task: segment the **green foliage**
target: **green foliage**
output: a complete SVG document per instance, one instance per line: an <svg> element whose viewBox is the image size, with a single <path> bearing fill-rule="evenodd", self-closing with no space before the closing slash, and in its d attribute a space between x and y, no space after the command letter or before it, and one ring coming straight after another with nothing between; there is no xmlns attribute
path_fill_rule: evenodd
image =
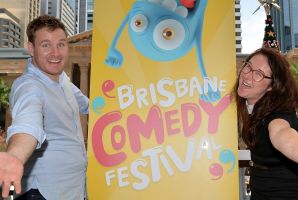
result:
<svg viewBox="0 0 298 200"><path fill-rule="evenodd" d="M291 63L291 69L297 81L298 81L298 65L293 63L292 65Z"/></svg>
<svg viewBox="0 0 298 200"><path fill-rule="evenodd" d="M0 144L0 152L4 152L6 149L6 145L4 144Z"/></svg>
<svg viewBox="0 0 298 200"><path fill-rule="evenodd" d="M2 79L0 77L0 108L3 107L8 107L9 103L9 97L10 87L6 85Z"/></svg>
<svg viewBox="0 0 298 200"><path fill-rule="evenodd" d="M0 152L2 152L6 150L6 142L5 144L6 132L5 134L4 130L1 129L1 126L0 129Z"/></svg>
<svg viewBox="0 0 298 200"><path fill-rule="evenodd" d="M9 105L9 99L10 87L6 85L4 81L0 78L0 106L0 110L2 110L1 108L8 107ZM0 126L0 152L5 151L6 147L5 140L6 134L4 130ZM0 113L1 115L4 113Z"/></svg>

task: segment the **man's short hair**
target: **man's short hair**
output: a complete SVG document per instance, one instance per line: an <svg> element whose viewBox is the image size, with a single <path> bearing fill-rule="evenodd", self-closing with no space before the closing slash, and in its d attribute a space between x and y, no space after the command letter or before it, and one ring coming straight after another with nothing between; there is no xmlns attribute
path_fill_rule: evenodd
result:
<svg viewBox="0 0 298 200"><path fill-rule="evenodd" d="M38 17L33 20L28 24L26 32L28 39L29 42L34 43L35 37L35 33L39 30L43 28L46 28L52 31L56 30L57 29L62 29L65 33L67 37L67 34L66 29L63 23L58 19L52 16L47 15L43 15Z"/></svg>

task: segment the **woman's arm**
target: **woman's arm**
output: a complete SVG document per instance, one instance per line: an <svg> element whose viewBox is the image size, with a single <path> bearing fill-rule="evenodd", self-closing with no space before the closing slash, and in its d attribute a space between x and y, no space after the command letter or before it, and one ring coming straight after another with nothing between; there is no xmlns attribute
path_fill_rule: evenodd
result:
<svg viewBox="0 0 298 200"><path fill-rule="evenodd" d="M284 155L293 161L298 163L298 134L296 130L290 127L290 125L286 120L282 119L275 119L270 122L268 127L270 140L274 147Z"/></svg>

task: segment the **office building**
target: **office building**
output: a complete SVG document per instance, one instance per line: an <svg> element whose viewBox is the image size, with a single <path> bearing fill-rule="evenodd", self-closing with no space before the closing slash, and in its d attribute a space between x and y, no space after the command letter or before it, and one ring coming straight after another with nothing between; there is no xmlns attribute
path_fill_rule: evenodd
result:
<svg viewBox="0 0 298 200"><path fill-rule="evenodd" d="M240 54L242 51L242 45L241 43L242 39L241 32L242 34L241 23L241 14L240 12L241 8L240 4L240 0L235 0L235 29L236 45L236 54Z"/></svg>
<svg viewBox="0 0 298 200"><path fill-rule="evenodd" d="M76 32L76 25L75 6L75 2L71 1L63 0L43 0L41 4L41 15L47 14L55 17L60 19L64 24L66 28L67 33L71 36L75 34Z"/></svg>
<svg viewBox="0 0 298 200"><path fill-rule="evenodd" d="M19 22L21 21L10 12L6 9L4 8L0 8L0 48L20 48L23 44L22 45L21 35L22 33L21 28Z"/></svg>
<svg viewBox="0 0 298 200"><path fill-rule="evenodd" d="M297 13L298 7L298 1L296 0L277 0L278 5L281 7L281 10L276 9L273 7L271 11L271 14L273 18L273 22L275 26L275 30L277 37L278 40L280 44L280 50L283 52L287 52L295 48L298 48L298 11Z"/></svg>
<svg viewBox="0 0 298 200"><path fill-rule="evenodd" d="M77 16L76 20L77 24L77 33L85 32L87 29L86 30L87 22L87 0L76 0L76 10Z"/></svg>
<svg viewBox="0 0 298 200"><path fill-rule="evenodd" d="M87 0L87 23L86 30L92 30L93 28L93 22L94 6L94 1L92 0Z"/></svg>
<svg viewBox="0 0 298 200"><path fill-rule="evenodd" d="M76 7L76 25L77 33L79 33L91 30L93 29L93 21L94 5L94 1L92 0L77 0L75 1Z"/></svg>
<svg viewBox="0 0 298 200"><path fill-rule="evenodd" d="M21 30L21 47L25 47L27 46L27 42L26 29L28 23L40 15L40 4L41 0L1 0L0 6L2 6L0 8L4 8L14 15L19 21L19 25Z"/></svg>

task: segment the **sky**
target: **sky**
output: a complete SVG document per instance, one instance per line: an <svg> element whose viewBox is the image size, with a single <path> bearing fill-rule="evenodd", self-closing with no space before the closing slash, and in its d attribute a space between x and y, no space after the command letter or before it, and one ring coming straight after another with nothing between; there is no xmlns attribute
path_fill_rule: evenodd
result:
<svg viewBox="0 0 298 200"><path fill-rule="evenodd" d="M266 16L264 8L262 6L254 15L253 13L259 6L260 4L258 0L241 0L241 14L242 42L242 53L248 53L248 54L261 47L264 35L265 23Z"/></svg>

